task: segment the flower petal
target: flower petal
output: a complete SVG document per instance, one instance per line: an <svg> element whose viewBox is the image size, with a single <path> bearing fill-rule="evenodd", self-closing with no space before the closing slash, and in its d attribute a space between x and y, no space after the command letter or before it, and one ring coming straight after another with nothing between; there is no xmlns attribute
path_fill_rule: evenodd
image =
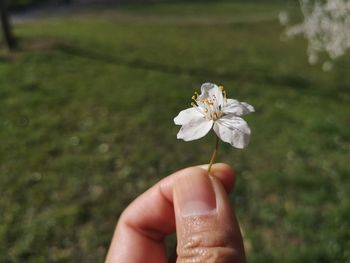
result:
<svg viewBox="0 0 350 263"><path fill-rule="evenodd" d="M247 123L243 119L232 114L223 117L216 121L213 128L218 137L225 142L230 143L234 147L241 149L245 148L248 145L251 131Z"/></svg>
<svg viewBox="0 0 350 263"><path fill-rule="evenodd" d="M174 123L177 125L183 125L190 122L192 120L196 119L203 118L203 114L201 114L198 110L193 107L191 108L189 108L182 111L174 118Z"/></svg>
<svg viewBox="0 0 350 263"><path fill-rule="evenodd" d="M199 119L193 119L189 122L183 125L177 135L178 140L179 139L183 139L185 141L190 141L198 139L206 135L212 127L213 125L213 121L209 120L204 117L203 117Z"/></svg>
<svg viewBox="0 0 350 263"><path fill-rule="evenodd" d="M201 93L199 97L198 96L197 101L201 101L203 99L211 98L211 99L215 98L217 100L217 104L220 105L222 105L224 101L224 99L222 91L216 84L210 83L203 83L201 87Z"/></svg>
<svg viewBox="0 0 350 263"><path fill-rule="evenodd" d="M253 106L245 102L239 102L238 100L232 99L227 99L227 101L223 108L222 109L223 113L228 114L233 114L237 116L240 116L254 112L255 110Z"/></svg>

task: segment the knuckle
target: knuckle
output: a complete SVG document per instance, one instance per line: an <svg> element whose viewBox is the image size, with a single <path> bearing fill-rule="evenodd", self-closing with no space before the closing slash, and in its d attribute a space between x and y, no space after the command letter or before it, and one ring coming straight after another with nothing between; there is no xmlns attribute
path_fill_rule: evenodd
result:
<svg viewBox="0 0 350 263"><path fill-rule="evenodd" d="M233 242L230 242L231 238L228 237L227 233L214 232L206 232L192 235L184 242L178 247L178 263L195 263L204 262L213 263L211 262L220 263L230 263L234 262L241 263L243 262L240 251L234 248Z"/></svg>

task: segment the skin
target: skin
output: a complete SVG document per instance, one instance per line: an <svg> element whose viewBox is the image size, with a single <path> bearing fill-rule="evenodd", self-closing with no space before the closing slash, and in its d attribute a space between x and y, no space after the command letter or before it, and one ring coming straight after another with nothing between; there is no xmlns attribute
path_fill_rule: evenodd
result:
<svg viewBox="0 0 350 263"><path fill-rule="evenodd" d="M181 263L193 262L244 263L245 259L242 239L239 227L234 211L230 205L228 194L233 189L235 182L235 174L231 167L225 164L214 164L209 176L206 166L191 167L179 171L167 177L156 184L131 203L124 211L120 217L106 258L106 263L131 263L145 262L162 263L168 262L164 242L166 236L176 231L178 244L176 262Z"/></svg>

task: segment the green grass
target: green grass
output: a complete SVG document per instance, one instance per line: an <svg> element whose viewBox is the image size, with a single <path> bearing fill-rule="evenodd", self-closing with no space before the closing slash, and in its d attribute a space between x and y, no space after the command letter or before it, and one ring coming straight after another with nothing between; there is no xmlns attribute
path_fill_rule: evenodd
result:
<svg viewBox="0 0 350 263"><path fill-rule="evenodd" d="M236 191L232 196L244 234L249 262L319 262L350 262L350 130L350 95L349 56L340 59L331 73L323 73L320 66L312 67L307 64L305 41L300 38L285 42L279 40L283 29L275 18L284 5L275 1L265 4L237 2L217 4L165 4L126 6L84 12L64 17L47 18L29 23L16 25L16 34L21 40L21 50L12 55L2 52L0 59L0 262L103 262L118 216L130 201L158 180L183 167L207 162L213 146L213 137L187 143L176 140L177 127L171 121L179 111L189 106L191 96L205 80L224 84L229 96L249 102L256 107L256 113L246 117L252 129L251 145L243 151L221 144L218 159L234 166L238 176Z"/></svg>

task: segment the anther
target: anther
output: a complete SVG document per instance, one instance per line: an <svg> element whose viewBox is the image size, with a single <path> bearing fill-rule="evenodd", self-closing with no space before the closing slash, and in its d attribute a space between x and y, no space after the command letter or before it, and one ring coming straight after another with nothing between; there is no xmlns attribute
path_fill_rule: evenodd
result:
<svg viewBox="0 0 350 263"><path fill-rule="evenodd" d="M224 89L222 92L224 96L225 100L226 98L226 91Z"/></svg>

